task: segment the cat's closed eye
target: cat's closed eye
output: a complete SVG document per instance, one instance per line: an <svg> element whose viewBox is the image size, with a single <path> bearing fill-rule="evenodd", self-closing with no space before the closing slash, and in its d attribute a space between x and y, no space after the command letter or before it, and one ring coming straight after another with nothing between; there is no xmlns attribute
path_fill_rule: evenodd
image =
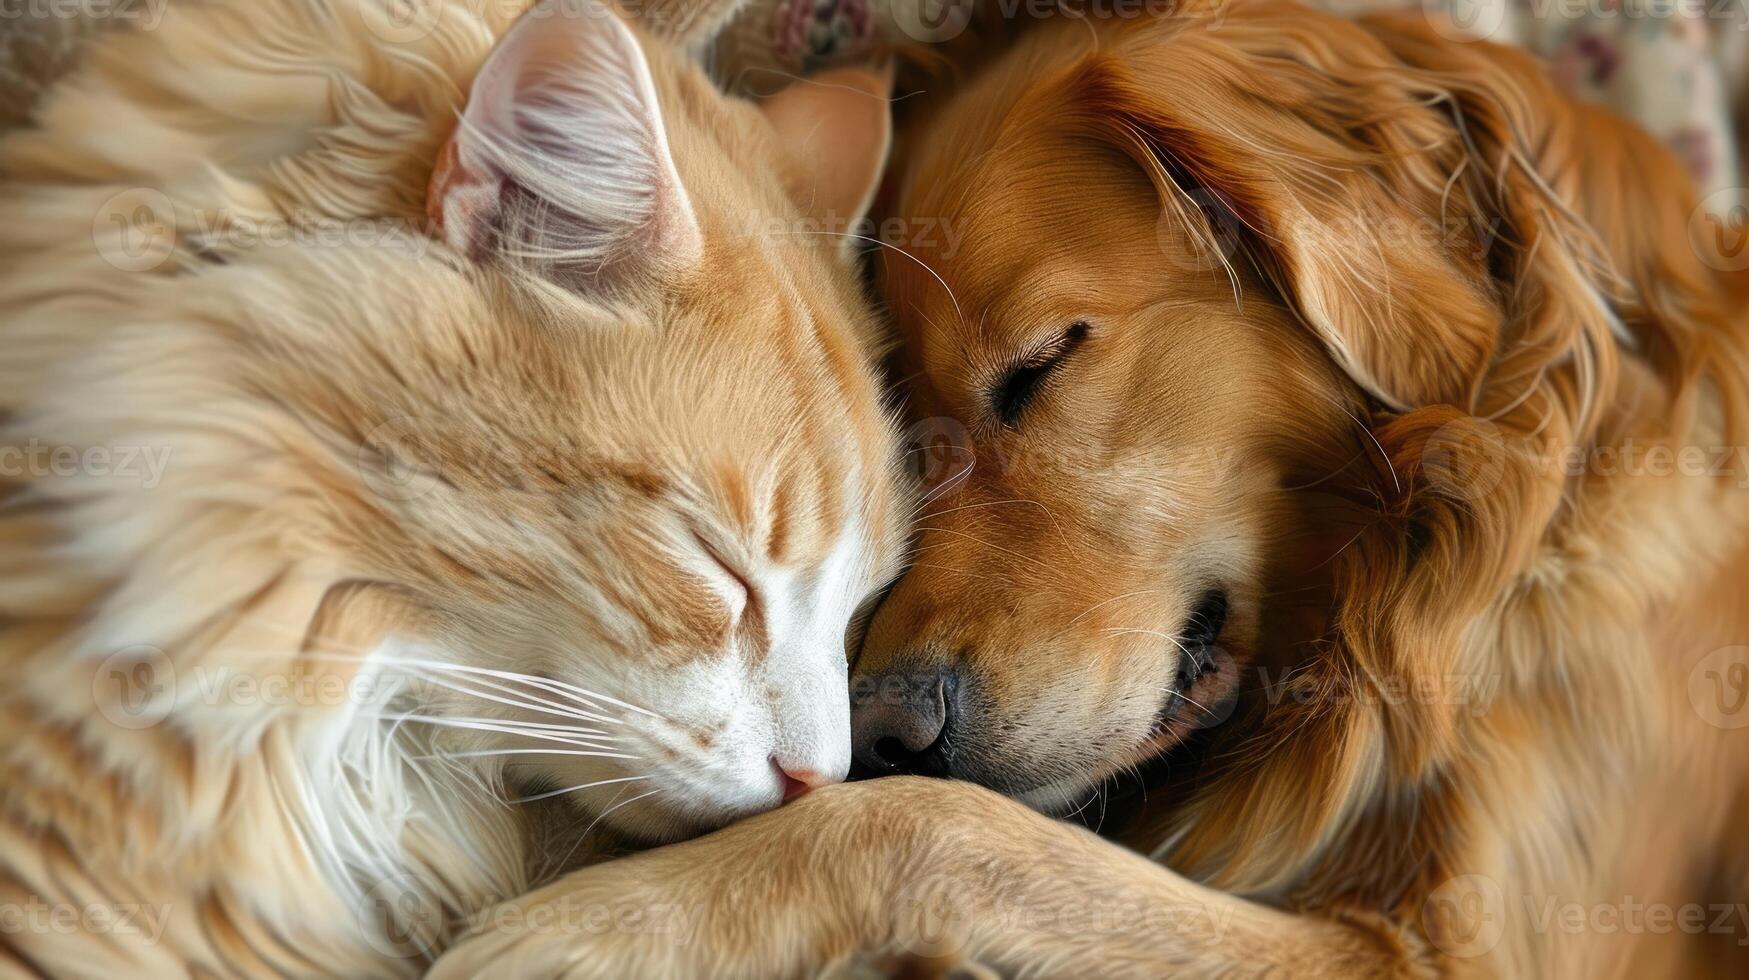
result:
<svg viewBox="0 0 1749 980"><path fill-rule="evenodd" d="M738 626L744 614L759 615L761 611L760 594L757 586L749 575L725 555L724 550L712 544L710 538L695 526L690 529L694 539L704 554L710 558L722 573L722 578L732 587L733 597L731 601L733 624Z"/></svg>

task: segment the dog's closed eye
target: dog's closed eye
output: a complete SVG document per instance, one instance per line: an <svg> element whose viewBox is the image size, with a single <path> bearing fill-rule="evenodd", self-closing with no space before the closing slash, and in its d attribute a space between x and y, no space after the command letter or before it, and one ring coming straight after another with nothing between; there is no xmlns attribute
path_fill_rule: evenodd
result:
<svg viewBox="0 0 1749 980"><path fill-rule="evenodd" d="M1024 357L1003 376L991 393L992 409L1003 426L1014 426L1020 415L1037 394L1050 375L1085 338L1090 328L1085 321L1077 321L1050 342Z"/></svg>
<svg viewBox="0 0 1749 980"><path fill-rule="evenodd" d="M1179 668L1179 689L1187 689L1203 674L1215 669L1216 659L1215 648L1226 622L1228 613L1228 596L1223 590L1213 590L1204 595L1181 629L1178 646L1185 656Z"/></svg>
<svg viewBox="0 0 1749 980"><path fill-rule="evenodd" d="M1181 642L1192 649L1212 646L1217 642L1226 622L1228 610L1228 599L1225 591L1215 590L1204 595L1196 608L1188 618L1181 632Z"/></svg>

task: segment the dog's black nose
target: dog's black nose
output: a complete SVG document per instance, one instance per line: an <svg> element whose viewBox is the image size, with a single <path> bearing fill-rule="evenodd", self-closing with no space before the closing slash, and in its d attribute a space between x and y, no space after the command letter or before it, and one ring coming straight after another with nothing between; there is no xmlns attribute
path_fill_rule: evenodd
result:
<svg viewBox="0 0 1749 980"><path fill-rule="evenodd" d="M952 708L957 687L955 674L948 670L895 670L854 684L852 703L852 741L854 758L866 775L908 774L945 775L944 738L952 726Z"/></svg>

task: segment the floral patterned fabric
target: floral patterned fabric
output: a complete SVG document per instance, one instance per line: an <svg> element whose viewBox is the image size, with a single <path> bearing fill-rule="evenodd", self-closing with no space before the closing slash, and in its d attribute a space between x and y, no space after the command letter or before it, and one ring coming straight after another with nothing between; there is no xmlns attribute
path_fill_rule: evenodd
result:
<svg viewBox="0 0 1749 980"><path fill-rule="evenodd" d="M1740 187L1744 168L1736 132L1749 106L1734 104L1749 91L1749 0L1308 0L1329 10L1349 15L1395 9L1423 10L1437 28L1455 38L1483 38L1521 45L1541 55L1557 80L1577 96L1601 103L1634 120L1670 146L1689 167L1713 211L1722 213L1749 201ZM724 34L716 50L719 66L733 67L731 84L754 91L774 89L793 76L864 55L881 42L947 41L966 25L968 2L1001 3L1005 0L753 0ZM1028 4L1017 9L1036 10L1037 0L1006 0ZM1088 5L1068 0L1074 10Z"/></svg>
<svg viewBox="0 0 1749 980"><path fill-rule="evenodd" d="M1749 54L1749 3L1744 0L1425 0L1429 17L1439 17L1456 36L1478 37L1524 46L1542 55L1555 79L1578 97L1611 107L1663 141L1685 162L1713 211L1724 212L1742 201L1742 160L1737 134L1736 98L1744 93L1746 58ZM1325 6L1347 12L1404 6L1399 0L1326 0Z"/></svg>

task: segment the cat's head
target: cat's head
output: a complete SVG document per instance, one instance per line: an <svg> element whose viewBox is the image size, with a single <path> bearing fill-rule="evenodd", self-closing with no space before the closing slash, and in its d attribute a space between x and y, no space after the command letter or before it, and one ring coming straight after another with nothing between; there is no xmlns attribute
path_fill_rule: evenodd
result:
<svg viewBox="0 0 1749 980"><path fill-rule="evenodd" d="M414 601L417 626L398 635L397 657L441 660L506 675L446 671L423 709L463 719L449 744L504 762L515 786L567 795L625 831L657 839L705 830L845 775L850 764L845 633L858 606L895 571L905 520L893 431L872 370L873 325L844 238L822 233L860 216L872 195L889 139L885 78L848 70L799 83L759 105L722 98L701 75L594 4L542 4L512 27L485 61L429 185L428 213L468 280L462 294L429 296L442 321L398 373L411 400L404 410L374 391L364 413L379 419L365 477L384 491L355 546Z"/></svg>
<svg viewBox="0 0 1749 980"><path fill-rule="evenodd" d="M845 627L899 561L908 513L892 427L873 370L874 321L838 229L865 208L889 139L884 77L852 70L803 82L760 104L724 98L698 70L609 14L599 2L542 3L512 25L455 0L422 38L386 45L350 7L331 25L300 5L190 7L155 32L104 39L127 53L93 60L30 127L0 141L9 184L0 215L20 232L0 243L0 323L17 356L0 359L0 454L113 452L103 473L10 467L1 472L0 657L28 658L23 694L61 723L81 723L138 782L194 795L230 785L182 780L187 756L278 766L264 744L287 730L308 770L443 776L433 794L483 788L520 797L597 784L557 796L629 834L670 839L776 805L803 784L841 778L849 763ZM389 776L361 781L349 806L405 813L405 796ZM221 80L185 84L175 116L146 110L164 77ZM142 445L155 468L143 483L115 472Z"/></svg>

